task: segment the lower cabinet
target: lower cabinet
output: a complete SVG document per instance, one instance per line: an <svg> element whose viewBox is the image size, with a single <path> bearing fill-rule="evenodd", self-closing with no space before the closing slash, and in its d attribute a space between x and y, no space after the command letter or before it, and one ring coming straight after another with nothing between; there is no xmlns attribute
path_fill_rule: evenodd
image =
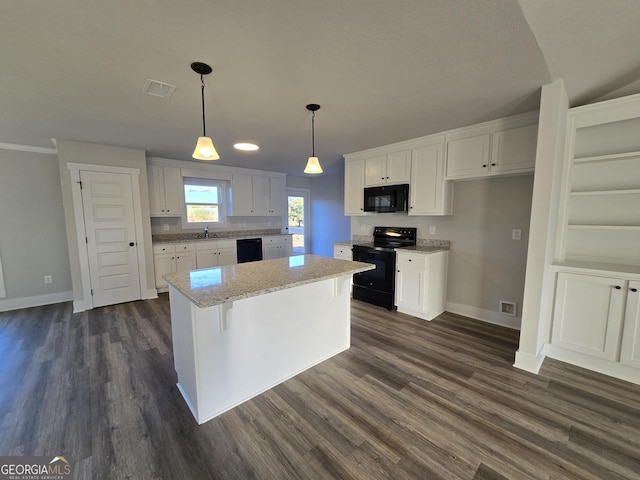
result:
<svg viewBox="0 0 640 480"><path fill-rule="evenodd" d="M237 264L237 255L236 240L209 240L196 244L196 269L209 268L219 266Z"/></svg>
<svg viewBox="0 0 640 480"><path fill-rule="evenodd" d="M446 288L448 257L448 251L442 251L431 253L427 253L404 251L397 251L396 267L396 284L395 301L398 311L428 320L432 319L444 312L446 293Z"/></svg>
<svg viewBox="0 0 640 480"><path fill-rule="evenodd" d="M616 376L616 364L633 367L640 369L640 281L624 276L604 276L578 273L558 272L557 278L551 338L551 356ZM563 356L563 352L567 352L568 357ZM597 363L599 359L607 362Z"/></svg>
<svg viewBox="0 0 640 480"><path fill-rule="evenodd" d="M168 286L162 277L166 274L192 270L196 268L195 244L178 243L180 244L158 244L153 246L154 258L155 284L157 289L167 290Z"/></svg>
<svg viewBox="0 0 640 480"><path fill-rule="evenodd" d="M292 235L276 235L274 236L262 237L263 259L264 260L287 257L293 255L292 240Z"/></svg>
<svg viewBox="0 0 640 480"><path fill-rule="evenodd" d="M333 257L339 259L348 260L352 260L353 257L351 245L334 245L333 250Z"/></svg>

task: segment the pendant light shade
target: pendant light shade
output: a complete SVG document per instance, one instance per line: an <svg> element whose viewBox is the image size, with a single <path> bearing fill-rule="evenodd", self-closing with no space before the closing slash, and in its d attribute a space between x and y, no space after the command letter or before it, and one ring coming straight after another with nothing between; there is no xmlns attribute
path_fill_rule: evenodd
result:
<svg viewBox="0 0 640 480"><path fill-rule="evenodd" d="M304 173L311 174L319 174L323 173L323 171L319 161L319 158L315 156L315 112L320 109L320 106L316 104L310 104L306 106L307 110L312 111L312 156L309 157L307 164L304 170Z"/></svg>
<svg viewBox="0 0 640 480"><path fill-rule="evenodd" d="M216 150L210 137L206 136L205 110L204 89L205 85L204 80L204 75L208 75L212 72L212 68L208 65L200 62L195 62L191 64L192 70L199 74L201 79L202 118L203 124L203 136L198 137L198 140L194 151L192 155L193 159L206 160L217 160L220 158Z"/></svg>

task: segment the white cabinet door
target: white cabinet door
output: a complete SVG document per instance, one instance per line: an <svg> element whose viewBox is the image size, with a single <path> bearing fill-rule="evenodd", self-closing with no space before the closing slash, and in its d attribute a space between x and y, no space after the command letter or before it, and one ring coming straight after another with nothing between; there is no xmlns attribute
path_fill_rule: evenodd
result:
<svg viewBox="0 0 640 480"><path fill-rule="evenodd" d="M147 175L149 198L150 216L161 216L165 214L165 197L164 184L163 167L154 165L147 165Z"/></svg>
<svg viewBox="0 0 640 480"><path fill-rule="evenodd" d="M345 202L344 200L345 215L350 216L365 215L364 208L364 197L365 163L364 159L363 160L349 161L345 163Z"/></svg>
<svg viewBox="0 0 640 480"><path fill-rule="evenodd" d="M287 212L286 189L286 179L282 177L270 177L270 216L284 216Z"/></svg>
<svg viewBox="0 0 640 480"><path fill-rule="evenodd" d="M365 163L364 185L367 186L383 185L387 183L386 176L386 154L374 157L368 158L364 161Z"/></svg>
<svg viewBox="0 0 640 480"><path fill-rule="evenodd" d="M621 363L640 369L640 281L630 281L628 284L624 326L620 358Z"/></svg>
<svg viewBox="0 0 640 480"><path fill-rule="evenodd" d="M163 180L165 195L165 213L169 215L176 216L182 215L184 207L183 202L183 189L181 173L179 168L171 167L163 167Z"/></svg>
<svg viewBox="0 0 640 480"><path fill-rule="evenodd" d="M207 268L218 266L218 256L216 250L204 250L196 252L196 266L198 269Z"/></svg>
<svg viewBox="0 0 640 480"><path fill-rule="evenodd" d="M183 253L176 253L176 272L184 272L196 269L196 262L195 253L191 252L187 252Z"/></svg>
<svg viewBox="0 0 640 480"><path fill-rule="evenodd" d="M279 258L279 254L278 245L276 244L263 244L263 260L267 260Z"/></svg>
<svg viewBox="0 0 640 480"><path fill-rule="evenodd" d="M490 167L490 171L495 172L508 172L521 170L525 171L534 169L535 161L537 141L537 124L522 127L504 130L493 133L492 144L492 153Z"/></svg>
<svg viewBox="0 0 640 480"><path fill-rule="evenodd" d="M232 265L237 264L237 251L235 247L231 247L227 248L222 248L218 250L218 266Z"/></svg>
<svg viewBox="0 0 640 480"><path fill-rule="evenodd" d="M252 210L255 215L264 216L270 215L270 177L253 175L252 178L253 206Z"/></svg>
<svg viewBox="0 0 640 480"><path fill-rule="evenodd" d="M175 258L173 253L169 253L165 254L155 254L154 257L155 282L156 288L168 287L168 285L162 277L166 274L173 273L176 271L175 262Z"/></svg>
<svg viewBox="0 0 640 480"><path fill-rule="evenodd" d="M252 176L244 174L232 174L232 212L234 216L253 215L253 195Z"/></svg>
<svg viewBox="0 0 640 480"><path fill-rule="evenodd" d="M409 183L411 170L411 150L406 150L387 155L386 162L386 183L391 184L400 184Z"/></svg>
<svg viewBox="0 0 640 480"><path fill-rule="evenodd" d="M452 211L452 204L453 186L452 181L444 181L444 170L443 143L417 148L412 151L410 193L409 215L450 215Z"/></svg>
<svg viewBox="0 0 640 480"><path fill-rule="evenodd" d="M490 137L489 133L480 135L447 141L447 148L446 177L451 178L459 178L472 177L484 174L489 171Z"/></svg>
<svg viewBox="0 0 640 480"><path fill-rule="evenodd" d="M396 275L396 304L399 308L403 307L412 310L422 310L424 305L424 286L426 270L407 267L398 267Z"/></svg>
<svg viewBox="0 0 640 480"><path fill-rule="evenodd" d="M556 296L553 319L552 344L565 349L612 361L617 361L623 314L624 281L614 278L560 272L557 279Z"/></svg>

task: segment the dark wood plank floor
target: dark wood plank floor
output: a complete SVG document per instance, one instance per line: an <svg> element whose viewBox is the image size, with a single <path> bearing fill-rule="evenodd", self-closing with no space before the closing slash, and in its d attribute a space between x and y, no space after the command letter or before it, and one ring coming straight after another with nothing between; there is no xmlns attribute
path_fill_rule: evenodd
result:
<svg viewBox="0 0 640 480"><path fill-rule="evenodd" d="M0 313L0 455L64 455L72 464L76 478L271 479L640 479L640 387L547 359L539 377L512 368L519 333L447 313L429 322L357 302L352 303L352 348L203 425L197 426L177 389L172 360L168 297L102 308L72 315L70 303Z"/></svg>

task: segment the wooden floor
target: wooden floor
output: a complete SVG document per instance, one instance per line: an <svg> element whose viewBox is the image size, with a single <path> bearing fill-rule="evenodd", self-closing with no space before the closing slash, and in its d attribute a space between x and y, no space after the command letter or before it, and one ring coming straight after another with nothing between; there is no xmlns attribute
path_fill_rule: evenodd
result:
<svg viewBox="0 0 640 480"><path fill-rule="evenodd" d="M199 427L176 388L172 360L168 297L103 308L72 315L71 303L0 313L0 455L64 455L73 466L75 478L260 479L573 479L640 479L640 387L547 359L539 377L511 367L519 333L447 313L430 323L354 301L352 305L352 348Z"/></svg>

